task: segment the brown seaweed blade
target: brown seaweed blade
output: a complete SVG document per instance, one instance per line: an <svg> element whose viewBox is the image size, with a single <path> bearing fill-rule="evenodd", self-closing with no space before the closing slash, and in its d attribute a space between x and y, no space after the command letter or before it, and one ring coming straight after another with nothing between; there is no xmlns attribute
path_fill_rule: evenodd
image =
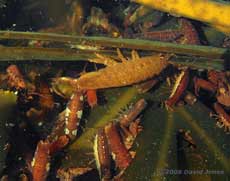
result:
<svg viewBox="0 0 230 181"><path fill-rule="evenodd" d="M102 127L101 129L99 129L97 134L96 135L94 143L94 153L96 161L97 167L98 168L101 179L105 181L109 180L112 178L111 169L111 158L109 149L108 144L108 142L106 136L105 131Z"/></svg>
<svg viewBox="0 0 230 181"><path fill-rule="evenodd" d="M79 123L80 125L80 120L82 116L83 112L82 108L83 106L83 94L80 92L75 92L71 97L69 102L65 111L65 134L69 136L72 141L75 137L76 137L78 129Z"/></svg>
<svg viewBox="0 0 230 181"><path fill-rule="evenodd" d="M37 148L35 153L34 158L31 164L32 166L32 170L33 180L36 181L45 181L49 171L50 167L50 143L47 141L40 141L37 146Z"/></svg>

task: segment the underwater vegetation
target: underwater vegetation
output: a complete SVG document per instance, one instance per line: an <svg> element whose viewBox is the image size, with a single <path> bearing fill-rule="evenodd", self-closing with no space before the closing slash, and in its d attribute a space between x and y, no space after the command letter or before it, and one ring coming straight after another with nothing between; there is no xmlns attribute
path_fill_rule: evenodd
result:
<svg viewBox="0 0 230 181"><path fill-rule="evenodd" d="M137 0L134 2L138 2L152 7L159 10L180 16L182 16L193 19L205 22L215 27L221 31L229 35L230 31L230 4L222 1L204 0L190 0L186 1L180 0L172 1L174 0L163 1L155 0L157 1L145 0Z"/></svg>
<svg viewBox="0 0 230 181"><path fill-rule="evenodd" d="M29 180L33 181L58 180L64 181L81 180L120 180L131 181L146 180L228 180L230 172L230 81L229 65L230 55L230 38L229 1L194 0L188 1L154 1L99 1L83 0L35 1L31 0L14 2L9 0L0 2L0 11L5 15L0 18L2 23L0 33L0 172L1 180Z"/></svg>

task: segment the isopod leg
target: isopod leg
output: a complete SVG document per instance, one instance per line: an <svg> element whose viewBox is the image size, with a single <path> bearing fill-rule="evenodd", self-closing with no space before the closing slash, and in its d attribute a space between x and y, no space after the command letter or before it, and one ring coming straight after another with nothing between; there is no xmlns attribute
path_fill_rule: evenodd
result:
<svg viewBox="0 0 230 181"><path fill-rule="evenodd" d="M118 57L122 62L126 62L127 60L121 52L119 48L117 48L117 51Z"/></svg>
<svg viewBox="0 0 230 181"><path fill-rule="evenodd" d="M138 53L136 52L138 51L132 50L131 54L132 60L140 59L140 57Z"/></svg>
<svg viewBox="0 0 230 181"><path fill-rule="evenodd" d="M117 62L117 61L110 57L106 56L96 53L95 54L97 58L95 58L89 59L89 61L94 63L103 64L108 66L112 66L118 63Z"/></svg>

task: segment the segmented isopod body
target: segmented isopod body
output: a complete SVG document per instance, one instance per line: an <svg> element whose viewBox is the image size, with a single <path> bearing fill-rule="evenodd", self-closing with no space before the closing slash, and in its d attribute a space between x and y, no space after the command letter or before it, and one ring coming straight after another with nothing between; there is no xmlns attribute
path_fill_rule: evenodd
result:
<svg viewBox="0 0 230 181"><path fill-rule="evenodd" d="M50 168L50 143L47 141L40 141L37 146L32 163L31 162L32 168L33 181L45 181Z"/></svg>
<svg viewBox="0 0 230 181"><path fill-rule="evenodd" d="M188 84L189 78L189 69L185 69L187 70L182 71L177 79L172 91L171 95L170 95L169 99L166 100L165 103L167 107L171 107L178 102L180 98L186 89Z"/></svg>
<svg viewBox="0 0 230 181"><path fill-rule="evenodd" d="M114 123L112 122L105 126L105 130L106 136L108 140L109 147L111 151L113 159L115 160L116 165L119 169L123 170L129 166L132 160L132 158L129 152L126 148L122 141L120 134L119 135L118 129L116 123Z"/></svg>
<svg viewBox="0 0 230 181"><path fill-rule="evenodd" d="M94 153L96 161L97 168L99 172L100 176L102 180L106 181L110 180L112 175L111 174L111 158L109 149L108 144L108 143L105 132L103 128L102 128L98 130L98 132L95 137L94 144Z"/></svg>
<svg viewBox="0 0 230 181"><path fill-rule="evenodd" d="M78 79L75 79L75 86L80 89L86 90L95 89L109 88L114 87L118 87L130 85L144 81L149 79L160 74L162 70L166 68L168 64L168 56L164 56L159 54L157 55L144 57L140 58L137 54L135 58L134 55L131 61L126 60L122 60L122 63L117 63L113 65L107 67L95 72L90 72L83 75Z"/></svg>
<svg viewBox="0 0 230 181"><path fill-rule="evenodd" d="M76 137L77 133L77 131L83 111L82 109L83 105L83 96L82 92L75 92L71 97L69 102L68 103L67 107L65 111L65 134L69 136L71 138L69 139L74 139Z"/></svg>
<svg viewBox="0 0 230 181"><path fill-rule="evenodd" d="M7 68L6 72L7 70L8 79L8 83L11 88L14 88L18 90L20 89L24 89L26 88L26 84L24 80L23 76L19 69L16 65L11 65Z"/></svg>

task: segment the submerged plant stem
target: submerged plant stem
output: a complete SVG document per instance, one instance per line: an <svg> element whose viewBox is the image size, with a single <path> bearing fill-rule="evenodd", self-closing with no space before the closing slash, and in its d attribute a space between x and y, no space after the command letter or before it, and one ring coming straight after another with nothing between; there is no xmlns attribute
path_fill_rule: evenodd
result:
<svg viewBox="0 0 230 181"><path fill-rule="evenodd" d="M145 40L137 39L111 38L105 37L93 37L79 36L75 36L56 34L44 33L24 32L4 31L0 31L0 39L5 39L36 40L68 43L68 44L84 46L84 45L97 46L109 48L126 48L140 50L146 50L160 52L180 54L185 55L198 56L210 58L223 58L230 54L228 49L222 48L218 48L209 46L187 45L183 45L172 43ZM0 55L4 58L4 53Z"/></svg>
<svg viewBox="0 0 230 181"><path fill-rule="evenodd" d="M79 50L70 49L64 48L41 48L21 47L0 47L0 53L1 51L0 57L0 61L13 61L18 60L16 61L31 60L37 60L56 61L61 61L65 60L67 61L84 60L95 57L93 51ZM107 53L109 52L108 50Z"/></svg>

